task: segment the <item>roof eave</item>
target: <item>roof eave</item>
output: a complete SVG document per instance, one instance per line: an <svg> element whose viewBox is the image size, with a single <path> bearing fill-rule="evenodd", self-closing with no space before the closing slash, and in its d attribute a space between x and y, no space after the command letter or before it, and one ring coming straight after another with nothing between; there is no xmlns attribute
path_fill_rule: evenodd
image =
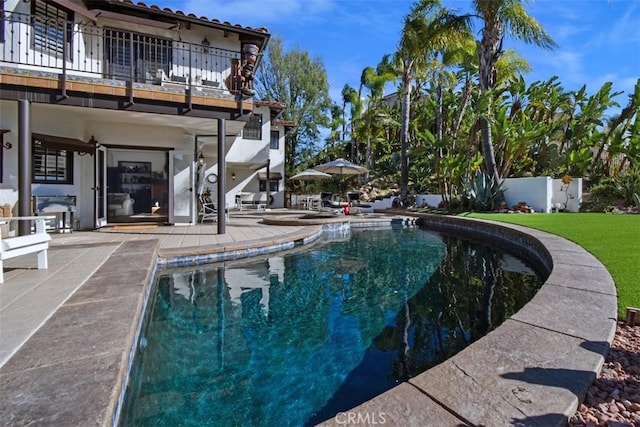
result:
<svg viewBox="0 0 640 427"><path fill-rule="evenodd" d="M139 17L146 18L158 17L167 22L185 22L209 28L213 28L223 31L237 33L240 37L240 41L250 41L254 42L259 41L262 51L268 42L270 35L266 28L259 28L255 29L216 20L212 20L205 17L198 17L193 14L185 14L181 11L173 11L168 8L161 9L156 5L147 6L143 3L134 3L129 0L85 0L86 6L91 10L125 10L137 12Z"/></svg>

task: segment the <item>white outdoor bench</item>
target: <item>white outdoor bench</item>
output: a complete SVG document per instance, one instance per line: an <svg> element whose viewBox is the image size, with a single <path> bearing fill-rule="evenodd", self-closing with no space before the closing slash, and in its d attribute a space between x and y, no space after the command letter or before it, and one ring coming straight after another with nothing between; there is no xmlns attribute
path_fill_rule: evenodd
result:
<svg viewBox="0 0 640 427"><path fill-rule="evenodd" d="M260 200L260 194L245 192L241 192L236 194L235 198L236 208L241 211L248 208L255 209L259 211L263 211L267 209L268 205L266 200Z"/></svg>
<svg viewBox="0 0 640 427"><path fill-rule="evenodd" d="M26 220L35 222L35 233L22 236L11 237L4 239L0 238L0 284L4 282L3 268L4 266L4 260L33 253L37 253L37 269L48 269L48 264L47 251L51 237L46 231L46 220L54 218L56 216L26 216L24 217L16 217L0 218L0 223L5 223L14 220Z"/></svg>

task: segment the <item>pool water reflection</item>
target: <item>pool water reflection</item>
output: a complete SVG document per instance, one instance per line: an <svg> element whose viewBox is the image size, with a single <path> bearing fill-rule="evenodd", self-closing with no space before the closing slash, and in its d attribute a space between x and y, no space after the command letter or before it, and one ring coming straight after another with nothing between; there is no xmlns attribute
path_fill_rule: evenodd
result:
<svg viewBox="0 0 640 427"><path fill-rule="evenodd" d="M279 256L170 272L160 275L146 318L121 425L190 425L313 425L366 401L450 357L503 322L531 299L544 280L529 265L498 249L448 235L413 228L354 230L350 239L314 245L308 249Z"/></svg>

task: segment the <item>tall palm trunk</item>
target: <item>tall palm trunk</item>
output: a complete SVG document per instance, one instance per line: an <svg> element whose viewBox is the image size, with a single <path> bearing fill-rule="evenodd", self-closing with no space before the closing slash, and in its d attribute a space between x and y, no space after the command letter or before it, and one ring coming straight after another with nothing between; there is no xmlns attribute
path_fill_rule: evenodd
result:
<svg viewBox="0 0 640 427"><path fill-rule="evenodd" d="M366 166L368 170L366 173L366 181L367 183L369 179L369 172L372 168L372 162L371 141L371 136L369 135L367 136L366 155Z"/></svg>
<svg viewBox="0 0 640 427"><path fill-rule="evenodd" d="M461 105L454 123L453 129L451 133L453 142L452 143L452 150L455 149L455 142L463 120L464 114L468 105L471 94L471 80L467 79L463 88L462 93L461 101L460 103Z"/></svg>
<svg viewBox="0 0 640 427"><path fill-rule="evenodd" d="M340 138L340 141L344 141L346 138L346 109L347 101L343 99L342 116L342 130Z"/></svg>
<svg viewBox="0 0 640 427"><path fill-rule="evenodd" d="M494 87L495 83L495 63L501 53L501 44L502 25L497 15L490 17L485 17L485 26L482 39L478 50L479 68L479 80L481 92L485 93ZM487 118L491 116L491 102L489 102L485 116L480 118L481 128L481 137L482 151L485 164L485 170L488 175L499 179L496 165L495 154L492 139L490 124Z"/></svg>
<svg viewBox="0 0 640 427"><path fill-rule="evenodd" d="M410 71L405 71L402 76L402 87L401 110L402 114L401 121L401 179L400 196L403 201L406 197L408 192L409 160L408 162L409 140L410 108L411 88L411 75Z"/></svg>
<svg viewBox="0 0 640 427"><path fill-rule="evenodd" d="M480 90L483 94L495 87L496 81L496 62L503 53L502 46L505 28L509 31L511 37L522 40L526 43L532 43L545 48L551 48L555 46L555 42L551 39L538 22L527 14L523 4L527 0L473 0L474 6L484 22L484 26L482 30L482 37L478 47L479 73ZM497 179L501 179L497 170L489 120L491 116L491 105L490 100L485 116L480 118L482 141L482 151L484 159L486 173Z"/></svg>
<svg viewBox="0 0 640 427"><path fill-rule="evenodd" d="M437 101L436 124L436 137L439 142L442 140L443 136L443 94L442 85L443 84L439 83L437 89ZM439 154L442 156L442 149Z"/></svg>
<svg viewBox="0 0 640 427"><path fill-rule="evenodd" d="M441 183L440 188L442 196L448 193L447 180L443 176L440 163L444 156L444 152L442 147L443 131L443 106L442 85L439 81L437 88L436 132L436 139L438 146L438 153L435 157L435 169L437 178ZM450 199L446 196L447 201Z"/></svg>

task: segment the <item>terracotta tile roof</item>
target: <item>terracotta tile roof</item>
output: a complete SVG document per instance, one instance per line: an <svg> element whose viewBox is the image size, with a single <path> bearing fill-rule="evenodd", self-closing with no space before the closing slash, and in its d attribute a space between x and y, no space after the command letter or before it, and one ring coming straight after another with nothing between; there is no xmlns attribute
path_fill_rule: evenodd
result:
<svg viewBox="0 0 640 427"><path fill-rule="evenodd" d="M290 120L276 120L274 123L277 125L281 125L287 128L293 127L297 126L297 125L296 121Z"/></svg>
<svg viewBox="0 0 640 427"><path fill-rule="evenodd" d="M267 106L274 109L282 109L286 108L286 103L282 102L274 101L258 100L254 102L255 105L266 106Z"/></svg>
<svg viewBox="0 0 640 427"><path fill-rule="evenodd" d="M284 126L285 128L289 128L297 126L296 122L292 120L288 120L278 119L281 113L286 107L286 103L277 101L257 100L253 102L255 106L266 106L270 108L271 112L271 119L274 124Z"/></svg>
<svg viewBox="0 0 640 427"><path fill-rule="evenodd" d="M210 19L204 16L199 17L192 13L185 14L182 10L173 10L167 7L161 8L156 5L147 6L147 4L143 2L135 2L131 0L106 0L107 3L112 4L119 4L126 7L133 8L137 8L151 12L158 12L192 20L204 25L211 24L227 26L239 29L268 34L268 29L265 27L254 28L250 27L244 27L238 24L232 24L226 21L221 21L217 19Z"/></svg>

